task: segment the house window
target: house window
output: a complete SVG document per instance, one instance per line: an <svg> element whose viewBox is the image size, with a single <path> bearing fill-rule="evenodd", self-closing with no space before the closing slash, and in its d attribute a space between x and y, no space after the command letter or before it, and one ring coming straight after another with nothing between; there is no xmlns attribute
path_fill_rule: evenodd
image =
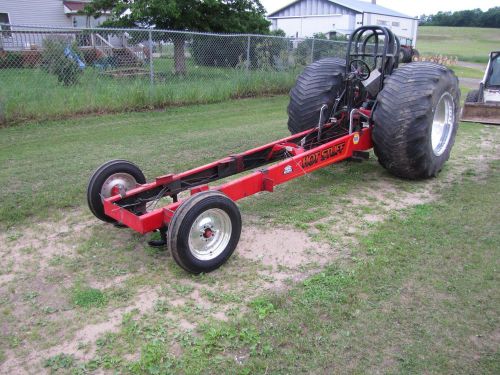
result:
<svg viewBox="0 0 500 375"><path fill-rule="evenodd" d="M387 26L389 26L390 22L388 21L378 19L377 22L378 25Z"/></svg>
<svg viewBox="0 0 500 375"><path fill-rule="evenodd" d="M392 22L392 26L396 27L400 27L400 22Z"/></svg>
<svg viewBox="0 0 500 375"><path fill-rule="evenodd" d="M9 17L7 13L0 13L0 24L10 24L9 19ZM1 34L5 37L6 36L11 36L10 30L11 32L11 26L1 25L1 31L3 31L5 32Z"/></svg>

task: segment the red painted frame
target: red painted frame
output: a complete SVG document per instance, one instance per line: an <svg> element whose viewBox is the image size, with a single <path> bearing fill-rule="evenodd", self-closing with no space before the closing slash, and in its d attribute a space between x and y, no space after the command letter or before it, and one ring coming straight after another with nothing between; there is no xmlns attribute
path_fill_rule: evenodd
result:
<svg viewBox="0 0 500 375"><path fill-rule="evenodd" d="M219 186L209 187L207 183L190 189L191 195L208 189L219 190L235 201L263 191L272 192L275 186L340 161L352 157L355 151L366 151L373 147L370 126L358 132L346 135L323 144L309 150L305 150L290 140L296 140L298 136L305 136L311 133L316 129L309 130L236 155L241 156L253 154L271 147L275 150L286 149L291 157ZM160 176L154 181L127 192L125 196L116 195L104 200L104 210L107 215L142 234L167 226L182 201L172 203L142 215L137 215L117 204L121 199L162 186L166 183L212 168L229 161L229 157L176 175Z"/></svg>

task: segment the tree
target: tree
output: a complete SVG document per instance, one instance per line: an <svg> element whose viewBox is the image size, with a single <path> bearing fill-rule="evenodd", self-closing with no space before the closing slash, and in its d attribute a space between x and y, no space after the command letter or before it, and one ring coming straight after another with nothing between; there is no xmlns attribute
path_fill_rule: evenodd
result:
<svg viewBox="0 0 500 375"><path fill-rule="evenodd" d="M434 15L422 15L419 21L419 25L428 26L445 26L468 27L487 27L496 28L500 27L500 7L494 7L485 12L481 11L479 8L470 10L465 10L453 12L439 12Z"/></svg>
<svg viewBox="0 0 500 375"><path fill-rule="evenodd" d="M85 9L87 15L98 16L105 12L109 12L110 16L103 26L136 27L156 28L186 31L204 31L234 33L252 33L265 34L269 32L270 22L265 19L265 10L259 0L93 0ZM185 38L184 34L179 34L173 39L175 68L176 74L185 74L186 70L185 56L184 52Z"/></svg>

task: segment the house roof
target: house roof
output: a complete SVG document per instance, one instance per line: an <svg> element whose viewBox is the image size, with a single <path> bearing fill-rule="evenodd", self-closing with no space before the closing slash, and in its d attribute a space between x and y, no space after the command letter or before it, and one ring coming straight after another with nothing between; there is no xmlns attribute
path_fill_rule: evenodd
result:
<svg viewBox="0 0 500 375"><path fill-rule="evenodd" d="M342 6L360 13L372 13L405 18L416 18L393 10L367 1L353 0L326 0L332 3ZM303 0L296 0L285 6L279 9L268 15L268 17L272 17L276 15L283 10L287 8L291 5L299 2Z"/></svg>
<svg viewBox="0 0 500 375"><path fill-rule="evenodd" d="M85 6L88 2L86 1L63 1L64 6L71 12L75 12L83 11Z"/></svg>

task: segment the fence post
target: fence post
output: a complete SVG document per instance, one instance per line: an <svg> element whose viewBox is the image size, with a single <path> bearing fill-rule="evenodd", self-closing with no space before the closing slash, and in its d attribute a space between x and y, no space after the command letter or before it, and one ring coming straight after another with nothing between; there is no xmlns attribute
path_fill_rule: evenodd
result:
<svg viewBox="0 0 500 375"><path fill-rule="evenodd" d="M153 56L153 47L152 32L153 31L149 30L149 57L150 77L150 82L152 86L154 83L154 75Z"/></svg>
<svg viewBox="0 0 500 375"><path fill-rule="evenodd" d="M312 41L311 54L311 63L315 62L314 61L314 50L315 40L313 37Z"/></svg>
<svg viewBox="0 0 500 375"><path fill-rule="evenodd" d="M247 47L246 65L246 70L248 71L250 67L250 49L251 41L251 37L249 34L248 38Z"/></svg>
<svg viewBox="0 0 500 375"><path fill-rule="evenodd" d="M6 123L6 116L4 110L3 97L0 97L0 125Z"/></svg>

